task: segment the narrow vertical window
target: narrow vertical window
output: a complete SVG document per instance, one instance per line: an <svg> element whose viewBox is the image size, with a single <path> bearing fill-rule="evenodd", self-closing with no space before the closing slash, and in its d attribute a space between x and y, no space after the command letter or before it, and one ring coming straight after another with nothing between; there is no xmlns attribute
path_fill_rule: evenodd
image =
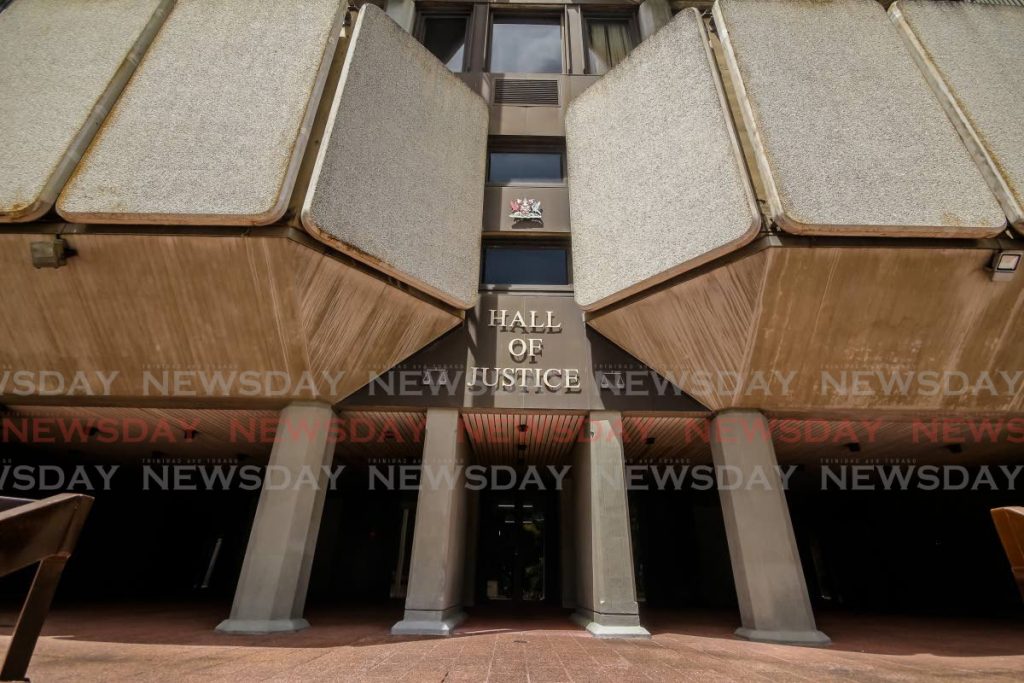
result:
<svg viewBox="0 0 1024 683"><path fill-rule="evenodd" d="M604 74L625 58L634 46L632 28L629 20L625 18L598 18L586 20L587 32L587 51L588 73L595 74Z"/></svg>

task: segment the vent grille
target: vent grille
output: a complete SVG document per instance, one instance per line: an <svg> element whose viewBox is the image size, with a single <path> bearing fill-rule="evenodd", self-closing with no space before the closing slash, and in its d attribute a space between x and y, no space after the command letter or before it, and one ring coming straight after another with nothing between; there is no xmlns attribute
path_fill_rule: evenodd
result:
<svg viewBox="0 0 1024 683"><path fill-rule="evenodd" d="M518 79L499 79L495 81L494 104L547 105L556 107L559 103L558 82L554 80Z"/></svg>

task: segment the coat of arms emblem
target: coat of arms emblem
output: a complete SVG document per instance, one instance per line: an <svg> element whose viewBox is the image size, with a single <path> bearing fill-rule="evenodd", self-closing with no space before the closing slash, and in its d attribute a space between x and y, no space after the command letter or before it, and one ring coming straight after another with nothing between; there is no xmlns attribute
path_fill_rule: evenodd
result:
<svg viewBox="0 0 1024 683"><path fill-rule="evenodd" d="M522 199L513 199L510 203L511 212L508 216L517 221L532 221L543 222L541 202L535 199L524 198Z"/></svg>

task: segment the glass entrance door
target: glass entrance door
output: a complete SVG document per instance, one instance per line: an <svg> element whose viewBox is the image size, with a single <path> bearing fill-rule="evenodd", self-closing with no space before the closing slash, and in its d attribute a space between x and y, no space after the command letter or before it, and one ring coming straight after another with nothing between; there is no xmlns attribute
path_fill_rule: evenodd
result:
<svg viewBox="0 0 1024 683"><path fill-rule="evenodd" d="M483 500L481 533L483 597L490 601L541 602L549 597L548 568L548 541L549 515L544 497L520 492L495 493Z"/></svg>

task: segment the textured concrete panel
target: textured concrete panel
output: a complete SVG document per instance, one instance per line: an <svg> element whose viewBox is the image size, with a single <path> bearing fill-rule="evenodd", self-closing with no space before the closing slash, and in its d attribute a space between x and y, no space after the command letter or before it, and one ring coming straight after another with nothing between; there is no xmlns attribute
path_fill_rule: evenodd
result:
<svg viewBox="0 0 1024 683"><path fill-rule="evenodd" d="M49 210L61 188L137 64L172 5L172 0L17 0L0 14L0 166L0 222L34 220Z"/></svg>
<svg viewBox="0 0 1024 683"><path fill-rule="evenodd" d="M343 16L339 0L252 3L247 0L179 0L58 202L58 210L66 219L83 222L222 224L241 225L270 223L280 217L286 208Z"/></svg>
<svg viewBox="0 0 1024 683"><path fill-rule="evenodd" d="M919 65L977 161L997 198L1016 229L1024 233L1024 121L1020 106L1024 101L1024 51L1020 46L1024 33L1024 8L949 2L903 1L890 5L889 15L900 29Z"/></svg>
<svg viewBox="0 0 1024 683"><path fill-rule="evenodd" d="M771 217L785 230L801 234L960 237L993 237L1005 228L1005 218L984 179L879 3L872 0L718 0L713 11L728 65L766 187Z"/></svg>
<svg viewBox="0 0 1024 683"><path fill-rule="evenodd" d="M575 296L584 309L606 304L741 246L755 237L761 225L732 124L726 113L723 92L698 11L689 8L634 50L632 54L570 104L566 120L570 208L572 219Z"/></svg>
<svg viewBox="0 0 1024 683"><path fill-rule="evenodd" d="M416 41L374 5L364 5L360 12L302 213L303 226L319 239L458 307L467 308L475 302L478 285L488 112L486 104Z"/></svg>

